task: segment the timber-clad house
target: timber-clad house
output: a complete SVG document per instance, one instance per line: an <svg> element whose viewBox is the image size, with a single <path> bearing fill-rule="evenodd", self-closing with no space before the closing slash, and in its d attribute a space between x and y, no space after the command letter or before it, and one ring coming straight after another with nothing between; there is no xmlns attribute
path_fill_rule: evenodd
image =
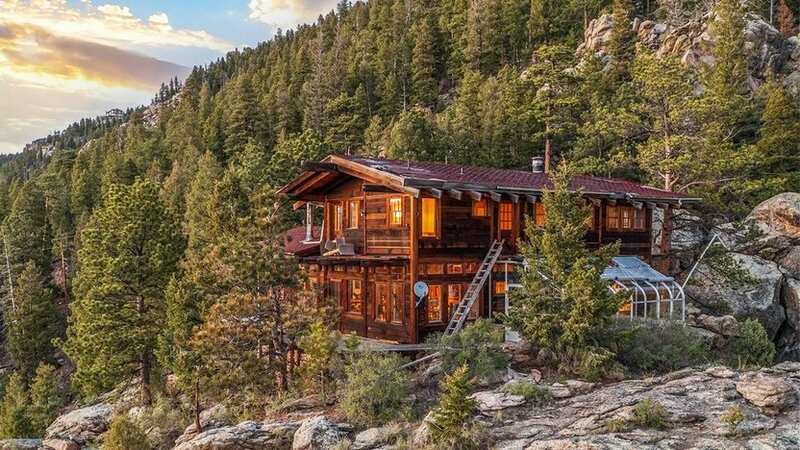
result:
<svg viewBox="0 0 800 450"><path fill-rule="evenodd" d="M296 255L306 269L312 282L337 301L341 309L340 331L366 337L416 344L432 331L445 331L467 291L475 291L475 300L468 304L468 318L489 317L506 309L509 274L518 266L517 241L524 236L524 219L527 215L540 225L545 218L540 195L551 186L548 176L535 161L531 171L495 169L433 162L404 161L332 155L319 162L307 163L302 173L279 191L298 207L308 206L307 227L292 230L287 236L287 251ZM577 176L571 181L571 189L582 193L593 206L593 216L586 235L587 245L594 246L621 241L621 255L637 256L648 263L651 259L653 210L697 201L683 195L617 179ZM423 302L416 297L411 286L423 280L429 289ZM313 206L322 208L322 226L312 226ZM497 254L490 258L493 243L498 246ZM490 268L484 278L482 267Z"/></svg>

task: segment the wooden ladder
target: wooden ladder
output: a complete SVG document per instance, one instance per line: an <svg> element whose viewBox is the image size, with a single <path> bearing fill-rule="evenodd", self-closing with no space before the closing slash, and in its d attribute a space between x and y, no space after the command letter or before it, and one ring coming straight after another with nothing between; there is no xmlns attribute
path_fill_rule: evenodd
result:
<svg viewBox="0 0 800 450"><path fill-rule="evenodd" d="M445 335L450 336L460 331L473 305L477 299L503 249L504 240L494 240L482 263L474 277L465 294L456 308L451 318L445 331Z"/></svg>

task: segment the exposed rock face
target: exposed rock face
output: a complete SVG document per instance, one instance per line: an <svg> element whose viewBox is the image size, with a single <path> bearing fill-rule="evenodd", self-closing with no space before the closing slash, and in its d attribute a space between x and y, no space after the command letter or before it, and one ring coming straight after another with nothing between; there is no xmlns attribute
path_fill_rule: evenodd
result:
<svg viewBox="0 0 800 450"><path fill-rule="evenodd" d="M295 433L292 445L292 450L321 450L330 448L347 438L347 433L340 428L337 424L333 422L325 416L318 416L303 421Z"/></svg>
<svg viewBox="0 0 800 450"><path fill-rule="evenodd" d="M513 395L505 392L489 391L484 391L473 394L471 397L477 401L479 411L486 413L505 409L510 407L519 406L525 403L525 398L518 395Z"/></svg>
<svg viewBox="0 0 800 450"><path fill-rule="evenodd" d="M795 404L797 400L794 387L781 377L768 375L761 373L745 375L736 385L736 390L750 403L762 409L766 413L774 415Z"/></svg>
<svg viewBox="0 0 800 450"><path fill-rule="evenodd" d="M654 50L659 55L673 55L679 58L686 66L694 68L714 64L713 50L715 43L715 38L708 26L713 20L713 13L709 13L698 19L689 21L678 26L650 21L634 21L633 28L640 42ZM748 57L751 89L755 89L766 79L768 72L781 73L786 69L789 74L786 78L787 85L791 86L795 84L800 88L800 52L797 39L786 39L772 26L759 16L748 13L745 18L745 47ZM611 38L613 23L613 17L607 13L591 21L585 32L584 41L578 48L579 53L592 52L605 58L605 49Z"/></svg>
<svg viewBox="0 0 800 450"><path fill-rule="evenodd" d="M504 409L501 417L493 413L481 415L494 444L493 449L668 449L800 449L800 412L794 399L800 387L800 363L784 363L773 368L743 375L722 366L705 370L687 369L660 377L642 380L631 380L595 387L589 392L555 400L550 404L533 408L526 405ZM664 406L668 428L664 430L641 428L628 424L622 431L608 432L608 422L626 423L632 416L635 406L645 398ZM740 408L745 418L733 426L722 417L734 408Z"/></svg>
<svg viewBox="0 0 800 450"><path fill-rule="evenodd" d="M389 425L383 427L373 428L365 430L357 434L351 448L353 450L369 450L382 448L393 443L404 431L402 427L398 425Z"/></svg>
<svg viewBox="0 0 800 450"><path fill-rule="evenodd" d="M292 444L295 432L300 425L296 423L264 423L252 421L247 421L234 426L229 426L214 428L188 438L182 436L176 443L175 450L228 450L253 449L275 450L289 448Z"/></svg>
<svg viewBox="0 0 800 450"><path fill-rule="evenodd" d="M42 444L42 440L36 439L7 439L3 440L0 440L0 450L37 450L41 448Z"/></svg>
<svg viewBox="0 0 800 450"><path fill-rule="evenodd" d="M706 263L701 263L686 290L687 295L696 302L714 311L729 312L738 318L755 317L765 326L770 337L774 339L786 317L784 309L781 305L781 288L784 276L777 264L758 257L733 252L732 257L750 276L752 283L736 284L727 279L721 279Z"/></svg>
<svg viewBox="0 0 800 450"><path fill-rule="evenodd" d="M44 444L55 449L62 448L77 448L98 442L102 434L107 430L113 415L112 409L107 403L98 404L75 410L59 417L46 429Z"/></svg>
<svg viewBox="0 0 800 450"><path fill-rule="evenodd" d="M774 235L779 236L787 241L800 240L800 193L787 192L775 196L759 204L748 216L748 220L752 221L767 235Z"/></svg>

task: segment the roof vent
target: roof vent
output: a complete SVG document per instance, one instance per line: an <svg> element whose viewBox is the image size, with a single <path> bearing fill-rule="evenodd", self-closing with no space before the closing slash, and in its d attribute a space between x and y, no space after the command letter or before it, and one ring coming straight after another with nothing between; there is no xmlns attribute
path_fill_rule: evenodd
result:
<svg viewBox="0 0 800 450"><path fill-rule="evenodd" d="M532 172L535 173L544 173L544 158L540 157L532 157L531 162L532 168Z"/></svg>

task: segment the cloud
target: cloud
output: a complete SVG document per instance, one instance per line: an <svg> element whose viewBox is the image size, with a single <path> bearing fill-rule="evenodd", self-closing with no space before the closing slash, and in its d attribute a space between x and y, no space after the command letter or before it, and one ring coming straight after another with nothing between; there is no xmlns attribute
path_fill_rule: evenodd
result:
<svg viewBox="0 0 800 450"><path fill-rule="evenodd" d="M48 30L57 30L59 35L78 37L83 40L124 48L140 50L144 47L158 48L169 47L194 47L211 49L223 53L237 46L203 30L177 29L170 26L168 16L162 12L151 15L146 21L136 17L129 7L115 4L103 4L95 7L89 0L83 0L81 6L72 6L64 0L0 0L0 20L9 23L34 26Z"/></svg>
<svg viewBox="0 0 800 450"><path fill-rule="evenodd" d="M55 88L64 81L77 80L101 83L108 86L117 86L145 90L154 90L165 80L175 76L182 76L188 73L188 68L129 51L97 43L55 35L39 27L10 24L0 24L0 64L0 74L5 73L8 78L37 83L31 80L39 79L43 85Z"/></svg>
<svg viewBox="0 0 800 450"><path fill-rule="evenodd" d="M320 14L324 15L335 7L338 1L334 0L250 0L249 4L250 14L250 18L268 24L285 28L292 28L302 23L315 22Z"/></svg>

